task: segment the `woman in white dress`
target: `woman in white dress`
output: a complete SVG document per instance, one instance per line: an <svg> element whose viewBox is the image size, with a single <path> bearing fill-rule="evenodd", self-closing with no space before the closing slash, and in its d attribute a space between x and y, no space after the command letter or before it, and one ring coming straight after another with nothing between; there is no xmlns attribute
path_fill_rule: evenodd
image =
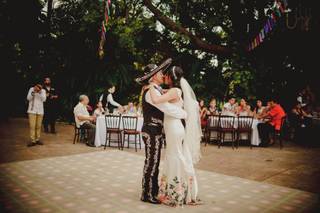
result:
<svg viewBox="0 0 320 213"><path fill-rule="evenodd" d="M198 194L198 186L194 168L194 164L199 161L201 156L200 151L200 143L202 134L199 113L199 106L193 91L189 84L183 77L183 72L181 68L174 65L165 76L165 82L171 87L165 94L158 96L153 86L150 87L151 100L156 104L165 102L169 102L183 108L188 113L188 117L185 122L185 127L181 120L165 114L164 117L164 128L166 139L166 151L164 159L164 165L162 175L160 179L160 186L158 198L163 204L174 206L181 206L184 204L188 204L193 205L199 203Z"/></svg>

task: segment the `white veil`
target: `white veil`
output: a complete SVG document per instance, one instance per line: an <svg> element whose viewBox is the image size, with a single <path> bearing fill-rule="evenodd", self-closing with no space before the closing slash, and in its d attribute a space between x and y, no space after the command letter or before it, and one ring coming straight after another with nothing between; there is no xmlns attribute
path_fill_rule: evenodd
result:
<svg viewBox="0 0 320 213"><path fill-rule="evenodd" d="M184 109L187 113L186 125L185 130L185 134L184 145L188 146L192 159L193 164L195 164L200 160L201 156L200 145L202 134L200 119L199 110L199 105L196 99L195 93L185 78L182 77L180 81L181 88L183 93L184 105Z"/></svg>

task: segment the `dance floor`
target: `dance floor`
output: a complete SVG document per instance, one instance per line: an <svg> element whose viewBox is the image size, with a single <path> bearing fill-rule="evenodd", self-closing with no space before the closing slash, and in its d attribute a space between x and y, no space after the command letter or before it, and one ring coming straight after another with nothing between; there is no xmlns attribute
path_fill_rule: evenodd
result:
<svg viewBox="0 0 320 213"><path fill-rule="evenodd" d="M137 212L141 213L188 212L201 212L205 213L213 212L308 212L313 209L318 201L318 195L294 189L277 186L201 170L197 171L199 182L200 197L204 203L198 206L185 206L181 208L173 208L162 205L155 205L144 203L139 200L140 195L142 170L144 158L128 152L115 150L107 150L105 151L36 160L15 162L14 163L0 164L0 212L82 212L133 213Z"/></svg>

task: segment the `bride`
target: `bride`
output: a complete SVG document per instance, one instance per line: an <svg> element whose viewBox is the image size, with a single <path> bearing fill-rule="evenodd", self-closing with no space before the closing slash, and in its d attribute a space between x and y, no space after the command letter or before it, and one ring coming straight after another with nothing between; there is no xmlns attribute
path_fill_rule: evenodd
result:
<svg viewBox="0 0 320 213"><path fill-rule="evenodd" d="M169 85L170 89L165 94L158 96L153 85L151 85L150 90L151 99L154 104L169 102L183 108L187 112L188 116L184 125L180 119L174 118L168 115L164 114L164 128L167 146L164 161L164 166L163 173L161 177L158 199L164 204L172 206L181 206L184 204L188 204L192 205L197 204L198 198L198 188L194 165L199 161L201 156L200 151L200 143L202 134L201 130L198 105L194 92L186 80L183 76L183 70L179 67L173 66L165 76L165 83Z"/></svg>

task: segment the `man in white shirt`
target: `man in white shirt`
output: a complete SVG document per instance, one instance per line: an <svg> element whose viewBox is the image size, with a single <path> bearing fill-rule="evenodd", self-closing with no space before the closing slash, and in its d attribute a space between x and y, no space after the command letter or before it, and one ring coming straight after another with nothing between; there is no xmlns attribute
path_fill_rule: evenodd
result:
<svg viewBox="0 0 320 213"><path fill-rule="evenodd" d="M223 109L223 114L236 114L237 103L236 102L235 98L230 98L228 102L224 104Z"/></svg>
<svg viewBox="0 0 320 213"><path fill-rule="evenodd" d="M27 100L29 101L27 113L28 113L30 130L30 136L31 142L27 145L28 147L37 145L43 145L43 144L40 140L41 127L43 118L44 110L43 104L46 100L46 93L45 91L40 84L36 84L35 86L30 88L27 95Z"/></svg>
<svg viewBox="0 0 320 213"><path fill-rule="evenodd" d="M87 106L89 102L89 100L88 96L84 95L80 95L79 99L79 103L74 107L74 113L76 125L79 128L87 129L88 131L88 139L86 144L89 146L94 146L95 132L95 130L96 126L91 122L93 122L97 119L96 118L95 116L90 116L90 115L87 109Z"/></svg>

